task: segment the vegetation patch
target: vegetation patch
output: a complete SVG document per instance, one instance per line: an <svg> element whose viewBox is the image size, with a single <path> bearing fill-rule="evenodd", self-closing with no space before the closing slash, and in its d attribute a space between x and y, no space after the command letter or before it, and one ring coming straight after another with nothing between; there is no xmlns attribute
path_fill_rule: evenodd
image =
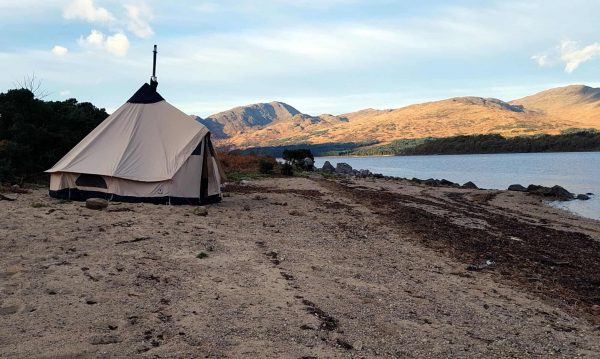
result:
<svg viewBox="0 0 600 359"><path fill-rule="evenodd" d="M583 130L576 132L570 132L557 135L540 135L506 138L498 134L459 136L444 138L429 139L414 147L407 148L396 154L403 155L459 154L492 153L522 153L537 152L596 151L600 150L600 133L596 130Z"/></svg>
<svg viewBox="0 0 600 359"><path fill-rule="evenodd" d="M252 153L241 153L238 151L232 151L230 152L221 152L218 156L226 176L229 181L239 182L243 180L257 179L274 173L277 165L275 158L263 155Z"/></svg>
<svg viewBox="0 0 600 359"><path fill-rule="evenodd" d="M105 110L97 108L90 103L79 103L74 98L63 101L44 101L35 97L34 93L26 89L15 89L0 94L0 182L22 183L27 182L38 182L47 178L43 172L51 167L83 138L108 116Z"/></svg>
<svg viewBox="0 0 600 359"><path fill-rule="evenodd" d="M375 145L379 142L374 140L373 141L330 143L313 144L309 143L302 143L296 142L295 144L271 146L259 147L254 147L235 151L233 152L244 154L257 154L279 158L283 157L283 151L286 150L309 149L314 156L345 155L351 154L353 150L363 147Z"/></svg>

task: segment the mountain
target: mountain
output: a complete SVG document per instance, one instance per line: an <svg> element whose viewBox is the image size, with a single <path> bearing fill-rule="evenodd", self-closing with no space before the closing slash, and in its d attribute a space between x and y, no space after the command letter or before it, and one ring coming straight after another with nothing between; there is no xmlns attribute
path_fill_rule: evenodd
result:
<svg viewBox="0 0 600 359"><path fill-rule="evenodd" d="M371 143L386 144L399 139L411 139L497 133L507 137L540 134L557 134L568 128L600 128L600 89L577 85L552 89L524 98L508 102L493 98L471 97L460 97L412 105L396 109L379 110L369 109L338 115L327 114L316 116L304 114L288 104L280 102L263 103L239 107L212 115L205 119L197 118L212 131L217 145L241 148L288 145L305 143L316 144L341 143Z"/></svg>
<svg viewBox="0 0 600 359"><path fill-rule="evenodd" d="M509 102L516 105L521 105L529 109L541 111L547 115L563 121L574 121L581 127L599 128L600 124L600 88L594 88L582 85L571 85L547 90L524 98Z"/></svg>
<svg viewBox="0 0 600 359"><path fill-rule="evenodd" d="M236 107L230 110L218 113L210 116L205 119L198 118L198 120L210 129L216 139L225 139L240 134L278 122L290 122L307 120L313 121L312 116L302 114L298 110L291 106L280 102L269 102Z"/></svg>

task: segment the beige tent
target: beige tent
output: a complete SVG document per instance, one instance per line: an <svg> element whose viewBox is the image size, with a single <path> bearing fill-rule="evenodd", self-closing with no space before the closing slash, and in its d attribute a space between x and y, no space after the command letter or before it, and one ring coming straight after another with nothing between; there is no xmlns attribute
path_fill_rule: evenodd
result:
<svg viewBox="0 0 600 359"><path fill-rule="evenodd" d="M150 85L145 83L129 101L120 107L89 134L47 172L51 174L50 183L50 193L51 197L79 200L95 197L124 202L145 202L167 204L200 204L221 201L220 185L224 177L210 139L210 133L206 127L165 101L156 91L157 82L151 81Z"/></svg>

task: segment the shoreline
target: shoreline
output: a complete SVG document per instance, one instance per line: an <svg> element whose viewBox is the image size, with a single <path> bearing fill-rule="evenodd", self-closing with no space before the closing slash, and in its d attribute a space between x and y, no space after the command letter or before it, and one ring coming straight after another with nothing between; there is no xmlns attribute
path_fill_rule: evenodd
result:
<svg viewBox="0 0 600 359"><path fill-rule="evenodd" d="M356 168L364 168L368 169L354 171L354 175L359 176L364 171L378 172L386 178L406 179L413 178L413 180L421 178L421 182L453 182L457 184L473 182L480 188L505 190L514 185L522 185L526 188L531 185L541 185L547 187L560 186L576 195L581 195L575 200L566 199L565 203L556 202L556 207L565 208L582 217L600 220L600 181L596 180L595 172L586 164L597 159L600 152L589 152L590 156L584 157L577 157L578 152L545 155L539 153L510 156L502 155L496 158L486 155L474 155L470 159L466 156L449 156L445 159L439 156L428 156L424 157L406 156L391 158L379 158L370 156L337 158L333 157L315 157L315 167L321 167L327 162L333 163L332 171L337 172L335 164L344 163ZM515 172L510 176L507 171L508 166L516 166ZM555 166L562 161L571 163L570 166Z"/></svg>
<svg viewBox="0 0 600 359"><path fill-rule="evenodd" d="M161 206L145 204L111 203L105 211L87 210L82 203L50 199L44 190L36 189L30 194L18 194L15 201L0 201L0 269L0 314L4 324L0 329L0 355L21 357L90 356L187 356L291 358L310 357L397 357L552 356L568 358L600 353L600 308L596 302L600 296L600 277L600 222L573 216L562 210L546 206L539 198L516 192L427 186L402 180L325 178L292 177L270 178L227 185L223 203L207 206L208 216L195 215L194 206Z"/></svg>
<svg viewBox="0 0 600 359"><path fill-rule="evenodd" d="M370 155L320 155L314 157L323 158L342 158L346 157L353 158L378 157L414 157L437 156L459 156L482 155L507 155L515 154L513 155L532 154L551 154L574 153L600 153L600 150L586 150L584 151L556 151L534 152L489 152L463 153L441 154L392 154Z"/></svg>

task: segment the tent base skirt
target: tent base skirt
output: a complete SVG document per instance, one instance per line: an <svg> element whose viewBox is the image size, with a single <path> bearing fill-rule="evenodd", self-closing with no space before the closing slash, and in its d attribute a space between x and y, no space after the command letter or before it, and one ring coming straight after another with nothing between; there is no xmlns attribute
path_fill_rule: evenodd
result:
<svg viewBox="0 0 600 359"><path fill-rule="evenodd" d="M115 202L140 203L183 205L199 205L217 203L221 201L221 195L216 195L210 196L201 199L199 198L174 197L170 196L156 197L147 197L125 196L97 191L89 191L72 188L66 188L59 190L50 190L49 195L54 198L71 200L76 201L84 201L90 198L100 198Z"/></svg>

